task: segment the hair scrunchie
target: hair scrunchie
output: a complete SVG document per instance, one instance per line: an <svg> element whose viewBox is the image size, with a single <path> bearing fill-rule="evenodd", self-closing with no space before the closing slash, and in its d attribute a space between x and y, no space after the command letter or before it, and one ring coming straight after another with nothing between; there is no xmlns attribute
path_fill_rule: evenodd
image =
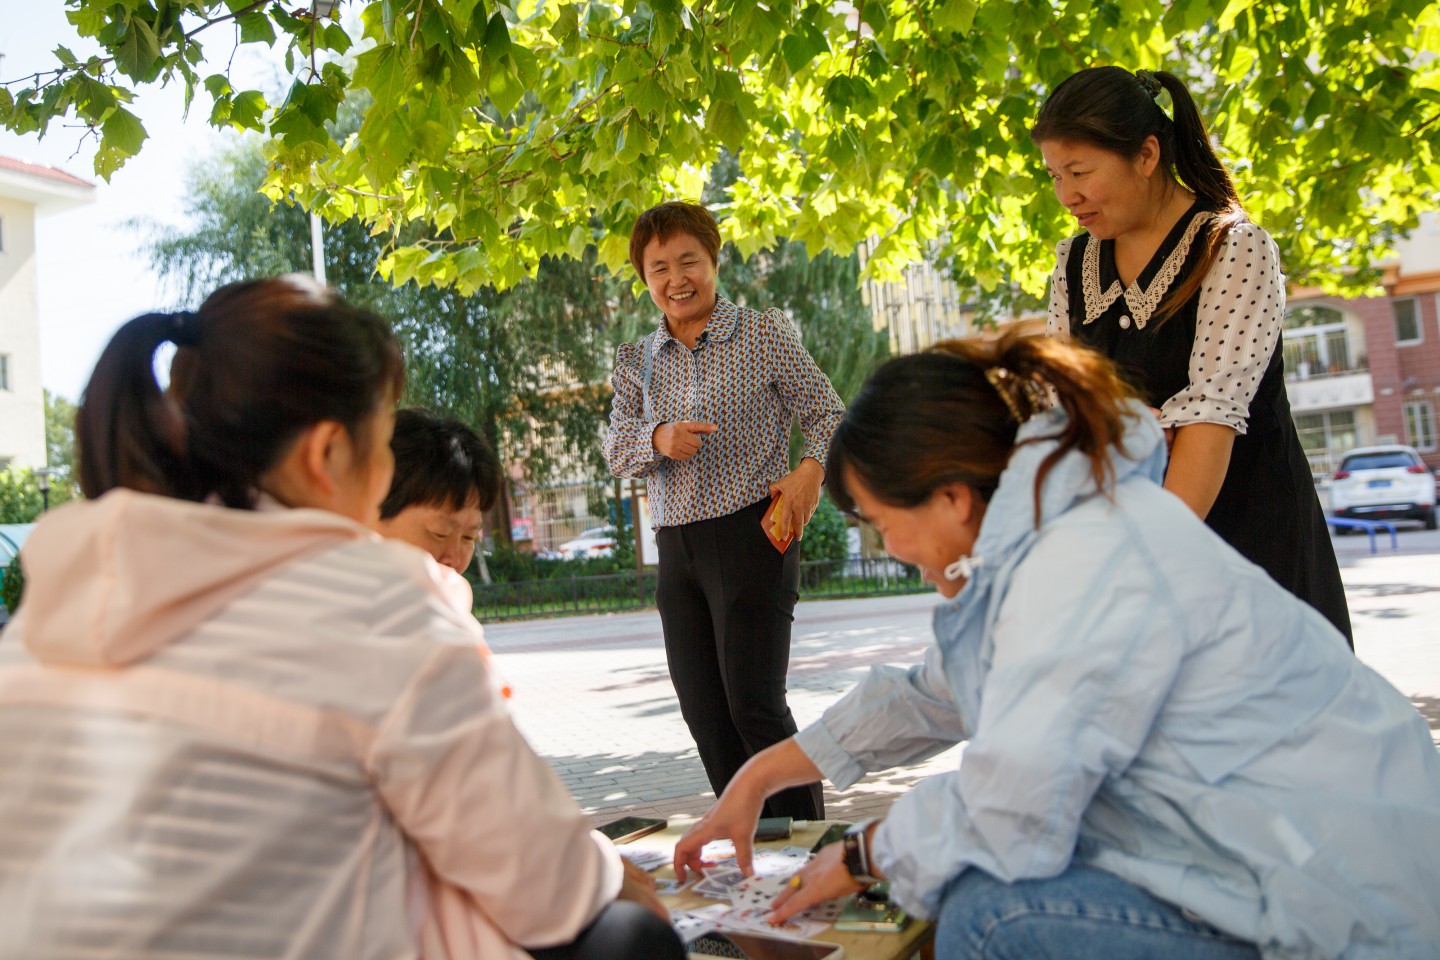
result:
<svg viewBox="0 0 1440 960"><path fill-rule="evenodd" d="M169 330L167 338L178 347L194 347L199 345L201 338L201 325L199 315L191 311L179 311L165 315L169 322Z"/></svg>
<svg viewBox="0 0 1440 960"><path fill-rule="evenodd" d="M1152 72L1145 70L1137 70L1134 75L1141 85L1149 97L1153 100L1158 98L1162 91L1162 85Z"/></svg>

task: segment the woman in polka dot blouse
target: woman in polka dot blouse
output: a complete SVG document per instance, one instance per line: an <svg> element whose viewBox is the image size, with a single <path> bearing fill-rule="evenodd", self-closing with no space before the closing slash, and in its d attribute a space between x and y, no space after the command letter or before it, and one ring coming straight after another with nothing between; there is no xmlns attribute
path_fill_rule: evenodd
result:
<svg viewBox="0 0 1440 960"><path fill-rule="evenodd" d="M1069 335L1111 357L1154 409L1173 439L1165 485L1230 544L1351 637L1348 611L1328 530L1288 406L1280 346L1286 287L1273 240L1246 217L1228 173L1214 151L1193 99L1180 79L1166 72L1129 71L1114 66L1082 70L1059 85L1047 98L1032 130L1059 198L1085 232L1058 244L1047 325L1055 335ZM1170 115L1159 101L1168 93Z"/></svg>

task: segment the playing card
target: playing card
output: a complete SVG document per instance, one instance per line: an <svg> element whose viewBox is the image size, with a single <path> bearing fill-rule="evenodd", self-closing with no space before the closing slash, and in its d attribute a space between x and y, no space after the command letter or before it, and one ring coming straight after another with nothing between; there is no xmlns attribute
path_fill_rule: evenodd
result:
<svg viewBox="0 0 1440 960"><path fill-rule="evenodd" d="M737 885L746 879L745 875L738 867L724 866L705 867L702 872L706 881L713 881L728 888Z"/></svg>
<svg viewBox="0 0 1440 960"><path fill-rule="evenodd" d="M732 888L726 884L704 879L694 885L692 890L695 894L712 899L729 901Z"/></svg>
<svg viewBox="0 0 1440 960"><path fill-rule="evenodd" d="M660 850L645 848L638 848L626 845L618 849L621 856L643 870L651 871L672 861L672 854Z"/></svg>
<svg viewBox="0 0 1440 960"><path fill-rule="evenodd" d="M735 907L764 907L768 909L773 901L788 886L788 878L773 876L756 876L742 882L733 889L731 899Z"/></svg>
<svg viewBox="0 0 1440 960"><path fill-rule="evenodd" d="M726 839L711 841L703 846L701 852L701 859L709 863L716 863L721 861L733 859L735 855L735 849L732 841Z"/></svg>
<svg viewBox="0 0 1440 960"><path fill-rule="evenodd" d="M719 926L761 931L774 936L797 939L809 939L823 932L827 926L825 922L809 919L803 913L780 924L772 923L769 918L771 913L768 907L736 907L722 916L719 921Z"/></svg>
<svg viewBox="0 0 1440 960"><path fill-rule="evenodd" d="M785 848L777 850L756 850L752 862L753 873L759 876L778 876L787 877L796 872L808 862L810 852L801 848ZM790 853L789 850L799 850L799 853Z"/></svg>
<svg viewBox="0 0 1440 960"><path fill-rule="evenodd" d="M688 942L716 929L718 916L727 911L721 905L719 911L712 907L687 911L675 910L670 912L671 924L683 942Z"/></svg>
<svg viewBox="0 0 1440 960"><path fill-rule="evenodd" d="M662 895L670 895L677 894L691 886L694 882L693 877L691 880L683 882L675 878L657 878L656 883L656 893Z"/></svg>

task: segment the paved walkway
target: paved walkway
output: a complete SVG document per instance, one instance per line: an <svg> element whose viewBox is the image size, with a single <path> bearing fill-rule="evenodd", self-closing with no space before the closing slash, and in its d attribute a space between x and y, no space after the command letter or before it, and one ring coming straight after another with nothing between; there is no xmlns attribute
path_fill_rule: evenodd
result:
<svg viewBox="0 0 1440 960"><path fill-rule="evenodd" d="M498 666L515 689L511 704L518 725L537 750L552 762L584 808L600 823L628 813L663 816L703 812L714 799L679 711L666 670L659 621L654 612L497 624L486 629ZM1367 554L1368 546L1351 537L1338 543L1361 658L1412 698L1440 739L1440 554ZM929 618L936 596L929 595L802 603L797 610L790 675L790 705L802 728L855 683L871 663L917 663L930 639ZM959 747L920 765L868 778L842 794L826 788L827 815L849 821L882 814L896 797L925 776L955 767Z"/></svg>

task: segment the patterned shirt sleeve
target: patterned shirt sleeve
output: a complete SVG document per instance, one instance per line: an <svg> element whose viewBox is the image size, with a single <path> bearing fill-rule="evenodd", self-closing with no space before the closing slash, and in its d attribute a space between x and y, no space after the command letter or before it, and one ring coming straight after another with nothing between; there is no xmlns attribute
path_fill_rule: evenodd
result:
<svg viewBox="0 0 1440 960"><path fill-rule="evenodd" d="M619 347L615 368L611 379L614 395L608 432L603 445L603 451L612 474L618 477L641 478L653 473L664 457L653 446L653 433L662 421L644 419L641 377L641 345L626 342Z"/></svg>
<svg viewBox="0 0 1440 960"><path fill-rule="evenodd" d="M1074 238L1067 238L1059 243L1056 248L1056 266L1052 274L1047 319L1047 334L1051 336L1068 336L1070 331L1068 280L1066 272L1069 254Z"/></svg>
<svg viewBox="0 0 1440 960"><path fill-rule="evenodd" d="M803 456L813 458L824 467L832 435L844 416L845 408L837 392L802 344L797 327L777 308L772 308L763 315L773 336L768 337L775 384L787 408L798 417L801 431L805 441Z"/></svg>
<svg viewBox="0 0 1440 960"><path fill-rule="evenodd" d="M1160 420L1164 426L1183 426L1195 423L1214 423L1232 427L1239 435L1247 431L1249 407L1277 345L1283 323L1285 288L1276 245L1266 232L1250 222L1233 227L1201 288L1194 345L1190 357L1189 385L1162 405Z"/></svg>

